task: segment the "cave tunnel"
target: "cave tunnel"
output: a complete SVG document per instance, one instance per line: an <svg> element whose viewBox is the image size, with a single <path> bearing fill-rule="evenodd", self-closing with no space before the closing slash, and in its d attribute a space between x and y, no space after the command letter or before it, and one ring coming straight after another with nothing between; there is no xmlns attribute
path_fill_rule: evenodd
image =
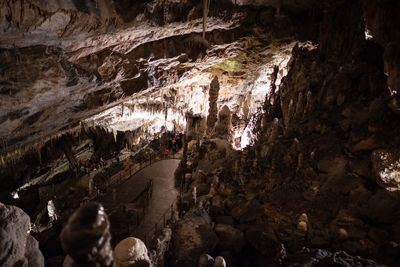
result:
<svg viewBox="0 0 400 267"><path fill-rule="evenodd" d="M66 266L100 267L151 266L158 267L373 266L400 267L400 88L400 0L147 0L3 0L0 6L0 266Z"/></svg>

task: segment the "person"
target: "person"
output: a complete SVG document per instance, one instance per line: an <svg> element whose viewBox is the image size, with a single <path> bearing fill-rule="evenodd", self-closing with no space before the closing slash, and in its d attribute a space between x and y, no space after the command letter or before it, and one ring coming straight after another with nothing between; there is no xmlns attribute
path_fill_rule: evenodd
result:
<svg viewBox="0 0 400 267"><path fill-rule="evenodd" d="M176 140L175 136L172 140L172 146L174 153L178 150L177 149L176 142L177 144Z"/></svg>
<svg viewBox="0 0 400 267"><path fill-rule="evenodd" d="M165 148L164 151L164 157L167 158L169 154L169 152L168 148Z"/></svg>

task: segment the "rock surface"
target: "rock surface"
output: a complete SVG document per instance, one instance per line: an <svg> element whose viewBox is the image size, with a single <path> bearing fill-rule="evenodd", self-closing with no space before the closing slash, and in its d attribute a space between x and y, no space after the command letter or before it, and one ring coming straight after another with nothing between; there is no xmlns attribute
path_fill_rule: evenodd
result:
<svg viewBox="0 0 400 267"><path fill-rule="evenodd" d="M38 242L29 234L30 230L30 219L28 215L19 208L14 206L8 206L0 203L0 266L21 266L44 267L44 259L42 253L40 252Z"/></svg>

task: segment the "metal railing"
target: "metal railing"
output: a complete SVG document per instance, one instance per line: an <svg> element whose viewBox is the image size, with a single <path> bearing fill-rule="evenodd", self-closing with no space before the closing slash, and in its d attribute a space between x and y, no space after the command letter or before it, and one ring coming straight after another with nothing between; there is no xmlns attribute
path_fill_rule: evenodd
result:
<svg viewBox="0 0 400 267"><path fill-rule="evenodd" d="M149 166L157 162L165 160L176 159L180 160L182 158L175 154L174 155L170 155L165 157L159 157L154 155L152 156L148 159L146 161L137 163L133 165L129 165L129 167L124 169L108 179L105 186L108 187L114 187L118 186L122 184L131 178L140 171Z"/></svg>

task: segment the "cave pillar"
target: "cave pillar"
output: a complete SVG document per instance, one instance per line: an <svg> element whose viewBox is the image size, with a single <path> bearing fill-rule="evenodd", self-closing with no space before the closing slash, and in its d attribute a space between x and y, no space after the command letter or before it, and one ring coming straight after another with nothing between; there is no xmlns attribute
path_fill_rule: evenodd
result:
<svg viewBox="0 0 400 267"><path fill-rule="evenodd" d="M212 81L210 85L209 94L209 107L207 119L207 134L210 134L213 130L218 118L218 111L217 102L219 94L219 89L220 89L218 77L216 76L215 76Z"/></svg>

